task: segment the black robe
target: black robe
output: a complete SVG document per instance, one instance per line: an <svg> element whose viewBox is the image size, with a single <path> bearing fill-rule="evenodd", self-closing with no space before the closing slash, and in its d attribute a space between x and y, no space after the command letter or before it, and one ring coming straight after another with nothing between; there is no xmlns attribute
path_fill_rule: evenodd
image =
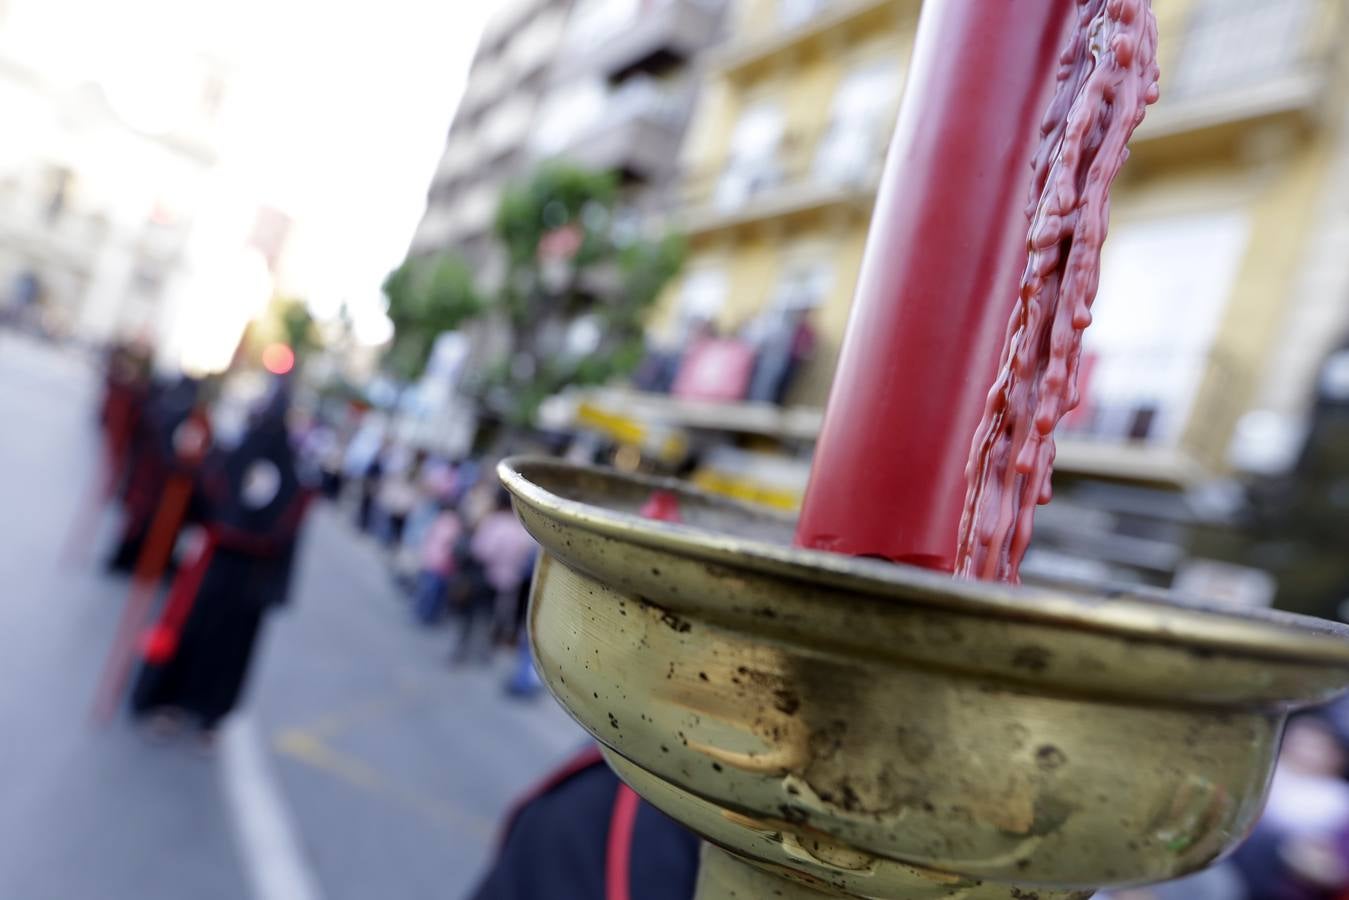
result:
<svg viewBox="0 0 1349 900"><path fill-rule="evenodd" d="M119 540L106 566L113 571L131 573L136 566L168 482L176 475L193 477L195 461L179 457L174 448L174 436L180 426L192 416L197 400L199 384L191 379L184 378L171 385L156 386L136 401L140 406L132 411L133 428L119 438L123 446L115 459L124 471L120 472L123 519Z"/></svg>
<svg viewBox="0 0 1349 900"><path fill-rule="evenodd" d="M206 468L200 493L202 521L207 535L199 555L178 574L158 622L142 643L142 664L131 698L132 712L139 716L158 709L176 709L195 717L203 728L211 729L234 708L242 691L266 611L286 601L297 535L310 494L300 484L283 423L268 420L251 430L239 447ZM258 509L249 508L242 495L245 475L253 464L264 460L276 467L280 482L273 500Z"/></svg>
<svg viewBox="0 0 1349 900"><path fill-rule="evenodd" d="M700 844L696 836L622 785L595 750L587 750L555 773L511 812L498 856L472 896L473 900L604 900L618 896L637 900L689 900L694 893Z"/></svg>

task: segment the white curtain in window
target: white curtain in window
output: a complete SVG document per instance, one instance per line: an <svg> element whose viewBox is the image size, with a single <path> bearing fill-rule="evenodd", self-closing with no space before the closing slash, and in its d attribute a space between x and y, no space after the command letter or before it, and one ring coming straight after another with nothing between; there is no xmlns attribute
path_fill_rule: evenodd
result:
<svg viewBox="0 0 1349 900"><path fill-rule="evenodd" d="M1307 51L1314 6L1312 0L1202 0L1196 6L1183 39L1174 75L1163 86L1163 96L1181 97L1214 93L1237 87L1247 87L1294 72Z"/></svg>
<svg viewBox="0 0 1349 900"><path fill-rule="evenodd" d="M563 153L596 124L604 113L609 93L603 82L596 77L586 77L571 82L549 94L533 118L535 123L531 133L531 143L535 151L542 155L555 155Z"/></svg>
<svg viewBox="0 0 1349 900"><path fill-rule="evenodd" d="M817 148L813 169L816 179L831 184L861 183L873 176L878 167L895 102L903 80L900 66L893 59L874 61L852 71L842 81L834 97L828 126Z"/></svg>
<svg viewBox="0 0 1349 900"><path fill-rule="evenodd" d="M772 306L775 311L786 312L811 309L821 304L827 295L833 280L833 263L825 258L792 261L783 270L773 296Z"/></svg>
<svg viewBox="0 0 1349 900"><path fill-rule="evenodd" d="M582 49L593 47L594 43L606 40L631 25L642 9L643 0L582 0L573 11L569 28L572 38Z"/></svg>
<svg viewBox="0 0 1349 900"><path fill-rule="evenodd" d="M733 209L743 204L756 193L777 183L782 175L778 155L784 134L785 122L781 105L775 101L760 101L745 110L732 133L726 166L717 187L716 204L721 209Z"/></svg>
<svg viewBox="0 0 1349 900"><path fill-rule="evenodd" d="M1218 212L1123 224L1115 228L1105 248L1099 294L1094 306L1094 322L1085 335L1084 354L1093 358L1086 385L1086 402L1094 413L1088 419L1091 436L1107 439L1141 438L1153 443L1175 443L1187 423L1200 382L1210 362L1213 345L1248 239L1248 217L1242 212Z"/></svg>
<svg viewBox="0 0 1349 900"><path fill-rule="evenodd" d="M828 0L779 0L778 7L778 19L780 27L787 29L802 25L821 12L828 4Z"/></svg>
<svg viewBox="0 0 1349 900"><path fill-rule="evenodd" d="M716 317L723 307L728 294L728 279L725 271L721 267L703 266L692 270L685 276L679 297L680 318L693 319L711 319Z"/></svg>

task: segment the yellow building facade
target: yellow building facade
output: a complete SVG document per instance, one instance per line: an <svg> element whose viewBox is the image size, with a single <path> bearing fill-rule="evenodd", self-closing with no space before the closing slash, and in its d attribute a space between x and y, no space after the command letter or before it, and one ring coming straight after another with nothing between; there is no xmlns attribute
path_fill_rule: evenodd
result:
<svg viewBox="0 0 1349 900"><path fill-rule="evenodd" d="M672 287L658 315L657 328L676 335L684 318L710 315L724 332L742 331L775 307L809 307L820 347L789 397L801 405L823 405L846 323L884 153L897 112L919 7L916 0L874 0L826 5L753 0L734 7L731 33L710 64L710 77L684 149L683 226L690 236L691 258L681 281Z"/></svg>
<svg viewBox="0 0 1349 900"><path fill-rule="evenodd" d="M1095 326L1088 332L1085 405L1066 425L1061 462L1065 470L1181 485L1229 467L1235 443L1273 440L1250 425L1253 411L1268 421L1295 418L1308 398L1320 358L1349 328L1349 145L1344 133L1346 21L1339 0L1154 0L1162 31L1163 98L1140 131L1115 195ZM794 384L788 402L808 407L824 404L847 321L880 167L894 122L919 14L919 0L743 0L733 8L731 32L709 65L709 79L683 151L684 184L679 219L690 237L690 261L657 310L652 331L676 342L697 319L711 319L726 333L744 333L775 314L805 310L818 336L817 350Z"/></svg>

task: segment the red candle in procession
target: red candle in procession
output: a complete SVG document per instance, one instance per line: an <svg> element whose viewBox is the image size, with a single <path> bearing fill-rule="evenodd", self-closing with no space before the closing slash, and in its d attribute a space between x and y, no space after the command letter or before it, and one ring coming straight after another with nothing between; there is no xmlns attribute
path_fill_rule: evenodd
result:
<svg viewBox="0 0 1349 900"><path fill-rule="evenodd" d="M923 7L904 103L886 163L851 315L798 526L798 545L952 571L966 492L965 470L973 436L995 376L1026 253L1026 202L1033 153L1052 91L1063 38L1078 9L1075 0L942 0Z"/></svg>

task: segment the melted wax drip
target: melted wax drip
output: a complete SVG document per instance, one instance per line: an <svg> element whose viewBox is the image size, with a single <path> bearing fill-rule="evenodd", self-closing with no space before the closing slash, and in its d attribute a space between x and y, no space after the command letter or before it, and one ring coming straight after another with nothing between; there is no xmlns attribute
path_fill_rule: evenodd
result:
<svg viewBox="0 0 1349 900"><path fill-rule="evenodd" d="M967 471L969 490L962 520L956 570L961 576L1015 583L1031 536L1035 506L1049 501L1055 448L1052 432L1063 415L1078 405L1077 375L1082 335L1091 320L1090 308L1098 289L1100 256L1109 220L1109 188L1128 156L1127 142L1158 95L1157 26L1148 0L1080 0L1079 23L1060 59L1056 92L1042 124L1042 140L1034 158L1030 205L1029 258L1004 345L1001 370L989 395L984 416L976 432Z"/></svg>

